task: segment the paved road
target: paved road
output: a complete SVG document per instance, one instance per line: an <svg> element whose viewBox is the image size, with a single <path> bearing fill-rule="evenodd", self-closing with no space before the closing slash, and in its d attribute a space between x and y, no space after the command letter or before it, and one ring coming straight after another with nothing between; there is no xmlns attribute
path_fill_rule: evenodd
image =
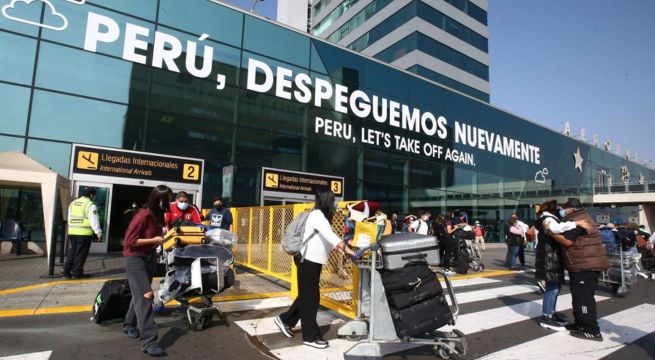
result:
<svg viewBox="0 0 655 360"><path fill-rule="evenodd" d="M565 333L557 333L539 327L536 320L540 314L541 296L536 293L530 272L518 272L514 274L453 280L462 312L455 327L467 334L470 358L509 359L632 359L655 359L655 281L641 279L625 299L614 297L608 287L602 285L597 293L599 318L605 341L601 343L573 338ZM336 330L346 320L332 312L321 309L319 321L331 346L328 350L314 350L302 345L299 333L291 341L281 336L272 325L272 318L288 306L289 298L241 301L229 304L228 324L216 322L208 329L198 332L189 330L181 312L158 316L161 342L171 359L264 359L273 357L281 359L342 359L342 353L354 344L336 337ZM89 322L87 312L69 314L11 317L0 317L0 358L21 354L48 351L42 358L59 359L123 359L127 357L148 358L140 352L139 342L129 339L121 332L119 323L102 327ZM431 348L423 347L400 354L390 355L388 359L434 359ZM571 318L570 294L566 286L559 299L558 309ZM489 260L488 267L498 266L498 260Z"/></svg>

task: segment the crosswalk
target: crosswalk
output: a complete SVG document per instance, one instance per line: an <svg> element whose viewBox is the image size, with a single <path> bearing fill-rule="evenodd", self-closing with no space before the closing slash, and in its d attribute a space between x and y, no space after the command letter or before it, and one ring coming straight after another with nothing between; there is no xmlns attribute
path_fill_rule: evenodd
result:
<svg viewBox="0 0 655 360"><path fill-rule="evenodd" d="M470 358L491 359L550 359L561 357L568 359L599 359L617 353L627 345L655 334L655 304L632 302L625 308L617 308L616 302L624 300L612 297L608 291L597 291L596 298L599 310L599 322L604 338L602 342L584 340L571 337L565 332L556 332L538 327L537 320L542 314L542 297L531 280L531 273L510 281L502 278L471 278L452 281L461 312L454 327L466 334L470 349ZM296 335L293 339L287 339L282 336L273 321L274 316L285 310L286 303L258 318L235 321L237 325L252 337L256 337L271 354L279 359L294 360L343 359L343 354L356 343L336 337L336 330L348 320L331 311L321 310L318 315L318 323L325 333L325 338L330 344L329 350L319 350L303 345L299 329L295 329ZM558 299L557 311L571 314L571 296L565 286ZM509 328L520 334L516 343L501 337ZM453 330L446 326L440 330L446 331Z"/></svg>

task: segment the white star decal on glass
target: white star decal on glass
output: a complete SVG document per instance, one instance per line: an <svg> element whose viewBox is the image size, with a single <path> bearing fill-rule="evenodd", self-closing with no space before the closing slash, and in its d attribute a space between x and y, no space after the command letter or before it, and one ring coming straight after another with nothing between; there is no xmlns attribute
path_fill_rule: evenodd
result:
<svg viewBox="0 0 655 360"><path fill-rule="evenodd" d="M582 164L584 160L580 152L579 146L576 151L573 155L573 156L575 160L575 164L574 169L578 169L582 174Z"/></svg>

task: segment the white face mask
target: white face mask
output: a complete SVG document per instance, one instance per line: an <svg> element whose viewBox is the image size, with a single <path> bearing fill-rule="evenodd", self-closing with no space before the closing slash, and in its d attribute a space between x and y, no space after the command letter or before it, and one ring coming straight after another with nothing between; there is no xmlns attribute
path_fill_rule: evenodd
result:
<svg viewBox="0 0 655 360"><path fill-rule="evenodd" d="M188 207L188 203L186 202L176 202L178 208L183 211L187 209Z"/></svg>

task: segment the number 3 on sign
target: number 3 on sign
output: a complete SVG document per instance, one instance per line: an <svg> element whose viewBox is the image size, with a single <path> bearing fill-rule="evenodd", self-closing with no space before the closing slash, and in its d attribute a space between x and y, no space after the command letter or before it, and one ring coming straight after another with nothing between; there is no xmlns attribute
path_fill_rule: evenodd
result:
<svg viewBox="0 0 655 360"><path fill-rule="evenodd" d="M186 163L184 164L183 165L183 179L186 180L199 180L200 172L200 166L196 164L190 164Z"/></svg>
<svg viewBox="0 0 655 360"><path fill-rule="evenodd" d="M331 191L337 195L340 195L342 191L341 186L341 182L339 181L331 181Z"/></svg>

